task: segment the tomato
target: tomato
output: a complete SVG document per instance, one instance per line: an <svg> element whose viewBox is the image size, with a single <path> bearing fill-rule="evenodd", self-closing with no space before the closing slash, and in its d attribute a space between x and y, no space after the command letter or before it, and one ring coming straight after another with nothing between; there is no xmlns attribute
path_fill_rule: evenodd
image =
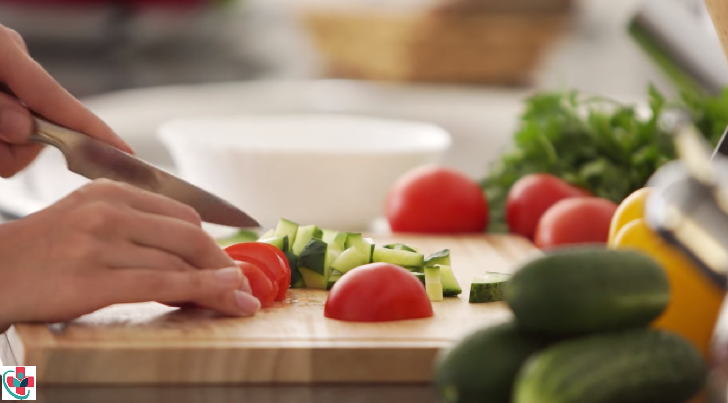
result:
<svg viewBox="0 0 728 403"><path fill-rule="evenodd" d="M534 243L537 247L544 249L556 246L585 243L607 243L611 221L618 207L616 203L606 199L594 197L579 197L565 199L557 202L544 213L537 227Z"/></svg>
<svg viewBox="0 0 728 403"><path fill-rule="evenodd" d="M536 173L525 176L517 181L508 192L506 203L506 220L511 233L517 234L532 240L541 216L552 206L557 202L566 198L575 197L592 196L588 191L575 187L553 175L544 173Z"/></svg>
<svg viewBox="0 0 728 403"><path fill-rule="evenodd" d="M359 266L349 271L332 286L324 306L324 317L345 321L366 322L375 322L414 319L433 316L432 305L420 280L415 277L412 273L400 266L378 262Z"/></svg>
<svg viewBox="0 0 728 403"><path fill-rule="evenodd" d="M243 274L247 277L252 291L252 295L259 299L261 303L261 307L266 307L271 305L274 301L278 292L278 287L276 283L271 281L263 271L257 266L253 264L245 262L241 262L239 265Z"/></svg>
<svg viewBox="0 0 728 403"><path fill-rule="evenodd" d="M238 261L251 263L259 267L267 276L272 282L276 283L278 289L275 301L282 301L285 297L285 295L290 286L291 274L291 270L287 259L282 251L276 247L270 244L258 242L244 242L231 245L224 249L231 258Z"/></svg>
<svg viewBox="0 0 728 403"><path fill-rule="evenodd" d="M482 232L488 227L488 202L482 189L478 183L466 175L454 169L438 166L428 165L413 169L398 179L388 193L385 205L385 214L392 232L427 233L455 233Z"/></svg>

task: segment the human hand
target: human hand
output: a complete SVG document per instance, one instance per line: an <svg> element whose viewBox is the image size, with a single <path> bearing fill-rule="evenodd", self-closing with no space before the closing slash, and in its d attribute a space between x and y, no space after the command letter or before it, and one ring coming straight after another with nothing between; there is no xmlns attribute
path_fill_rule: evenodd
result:
<svg viewBox="0 0 728 403"><path fill-rule="evenodd" d="M10 96L0 93L0 177L6 178L12 176L29 165L42 149L42 145L29 143L29 138L32 133L32 122L29 109L34 111L59 124L81 132L106 142L124 151L132 153L132 149L102 121L86 108L47 73L28 53L22 38L14 31L0 25L0 83L4 83L17 95L21 102Z"/></svg>
<svg viewBox="0 0 728 403"><path fill-rule="evenodd" d="M16 322L52 322L67 321L112 304L153 301L169 303L188 301L234 316L253 316L260 307L260 302L250 294L250 285L234 262L201 227L200 217L190 207L159 195L116 182L99 179L81 188L49 207L19 220L0 225L0 332Z"/></svg>

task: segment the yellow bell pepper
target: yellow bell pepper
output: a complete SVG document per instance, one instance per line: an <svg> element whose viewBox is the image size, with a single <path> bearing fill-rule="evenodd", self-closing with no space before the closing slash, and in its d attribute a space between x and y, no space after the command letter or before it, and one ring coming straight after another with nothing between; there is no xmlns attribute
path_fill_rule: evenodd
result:
<svg viewBox="0 0 728 403"><path fill-rule="evenodd" d="M648 226L642 217L633 219L626 223L616 223L617 229L614 237L609 241L609 247L615 249L635 249L644 252L660 263L667 273L671 288L671 300L664 313L652 323L653 327L674 331L692 342L702 354L706 360L710 360L710 346L715 326L719 316L725 293L701 273L699 268L686 256L682 252L666 242ZM625 206L622 211L643 212L644 196L627 199L622 203L637 203L643 206ZM620 220L615 213L613 220Z"/></svg>
<svg viewBox="0 0 728 403"><path fill-rule="evenodd" d="M650 191L649 187L643 187L633 192L624 199L619 205L612 218L609 230L608 239L608 243L612 242L617 233L621 228L632 220L644 217L644 207L645 201L649 195Z"/></svg>

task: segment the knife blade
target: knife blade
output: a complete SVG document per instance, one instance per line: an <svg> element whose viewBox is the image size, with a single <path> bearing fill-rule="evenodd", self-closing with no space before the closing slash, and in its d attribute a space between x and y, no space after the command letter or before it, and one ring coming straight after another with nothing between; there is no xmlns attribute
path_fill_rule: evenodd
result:
<svg viewBox="0 0 728 403"><path fill-rule="evenodd" d="M36 113L32 113L35 125L34 133L31 137L31 141L47 144L56 148L63 154L69 170L91 180L103 178L126 183L145 190L160 194L190 206L196 210L204 222L238 228L259 228L260 224L248 214L227 201L207 191L108 144L96 139L54 123ZM17 98L6 86L0 84L0 91Z"/></svg>

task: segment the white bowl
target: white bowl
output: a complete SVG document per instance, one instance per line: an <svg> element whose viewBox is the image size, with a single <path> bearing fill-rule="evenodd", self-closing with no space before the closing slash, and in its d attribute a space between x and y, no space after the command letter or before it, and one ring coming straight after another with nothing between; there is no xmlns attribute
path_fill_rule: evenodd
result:
<svg viewBox="0 0 728 403"><path fill-rule="evenodd" d="M249 115L179 118L165 122L158 129L158 137L172 156L176 172L185 179L226 199L259 220L264 229L273 227L279 218L287 218L302 224L315 224L323 227L351 231L367 231L373 221L382 215L386 195L393 183L408 170L423 164L438 163L451 144L451 137L444 129L432 124L413 121L386 119L340 114L258 114Z"/></svg>

